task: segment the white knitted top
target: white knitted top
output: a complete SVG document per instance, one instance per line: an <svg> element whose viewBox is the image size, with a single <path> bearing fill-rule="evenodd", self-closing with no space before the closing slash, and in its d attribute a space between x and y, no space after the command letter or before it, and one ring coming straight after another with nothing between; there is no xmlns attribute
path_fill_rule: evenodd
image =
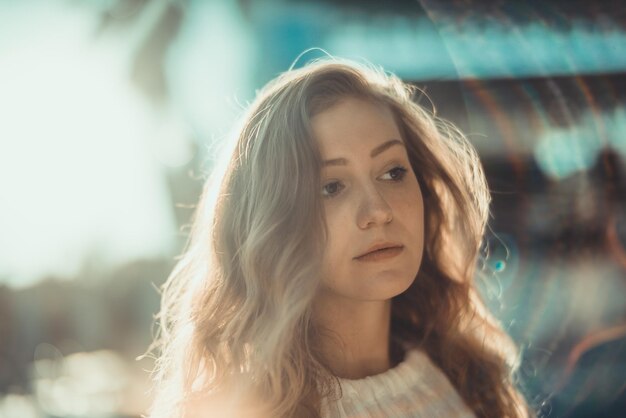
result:
<svg viewBox="0 0 626 418"><path fill-rule="evenodd" d="M337 401L330 402L326 398L322 403L322 417L327 418L417 418L421 417L428 418L475 418L474 414L465 404L443 372L432 363L427 354L416 348L407 352L404 360L395 367L379 374L355 380L340 378L342 397Z"/></svg>

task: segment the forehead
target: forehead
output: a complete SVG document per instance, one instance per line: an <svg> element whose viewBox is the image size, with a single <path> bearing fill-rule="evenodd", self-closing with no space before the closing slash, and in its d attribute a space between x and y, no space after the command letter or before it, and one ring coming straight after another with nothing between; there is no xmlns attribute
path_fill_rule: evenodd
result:
<svg viewBox="0 0 626 418"><path fill-rule="evenodd" d="M345 98L334 104L334 105L313 117L311 121L314 135L323 157L333 157L336 152L344 153L365 148L370 149L390 139L402 140L398 127L391 111L388 106L371 101L357 98Z"/></svg>

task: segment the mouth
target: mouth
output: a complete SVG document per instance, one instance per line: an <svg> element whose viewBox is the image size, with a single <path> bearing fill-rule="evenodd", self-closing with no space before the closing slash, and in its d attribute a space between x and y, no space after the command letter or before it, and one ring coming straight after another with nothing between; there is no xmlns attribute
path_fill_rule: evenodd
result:
<svg viewBox="0 0 626 418"><path fill-rule="evenodd" d="M379 261L388 259L396 256L403 252L405 246L399 245L392 244L388 245L379 246L361 255L353 258L358 261Z"/></svg>

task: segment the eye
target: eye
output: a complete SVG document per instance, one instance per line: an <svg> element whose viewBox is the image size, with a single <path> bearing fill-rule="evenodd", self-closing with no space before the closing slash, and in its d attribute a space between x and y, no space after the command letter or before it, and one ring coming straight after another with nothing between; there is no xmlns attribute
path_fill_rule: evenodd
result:
<svg viewBox="0 0 626 418"><path fill-rule="evenodd" d="M322 195L325 197L333 197L337 195L343 188L344 186L338 181L334 181L324 185L322 189Z"/></svg>
<svg viewBox="0 0 626 418"><path fill-rule="evenodd" d="M380 177L384 180L395 181L397 182L402 180L406 176L407 170L406 168L401 166L397 166L388 171Z"/></svg>

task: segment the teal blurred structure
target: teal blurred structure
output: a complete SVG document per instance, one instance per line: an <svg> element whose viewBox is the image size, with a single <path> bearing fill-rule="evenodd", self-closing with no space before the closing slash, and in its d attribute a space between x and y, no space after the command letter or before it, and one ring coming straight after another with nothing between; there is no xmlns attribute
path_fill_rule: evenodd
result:
<svg viewBox="0 0 626 418"><path fill-rule="evenodd" d="M493 311L523 350L524 391L543 417L622 416L626 406L624 390L626 311L626 8L616 3L572 1L530 2L430 1L206 1L131 0L76 2L0 2L0 135L0 281L0 407L0 417L138 417L149 404L148 358L136 362L151 341L151 324L159 302L157 287L165 280L183 246L194 206L218 148L257 89L281 72L320 56L331 55L370 62L414 83L425 92L415 99L460 126L480 152L493 196L492 217L481 268L489 279L481 286Z"/></svg>

